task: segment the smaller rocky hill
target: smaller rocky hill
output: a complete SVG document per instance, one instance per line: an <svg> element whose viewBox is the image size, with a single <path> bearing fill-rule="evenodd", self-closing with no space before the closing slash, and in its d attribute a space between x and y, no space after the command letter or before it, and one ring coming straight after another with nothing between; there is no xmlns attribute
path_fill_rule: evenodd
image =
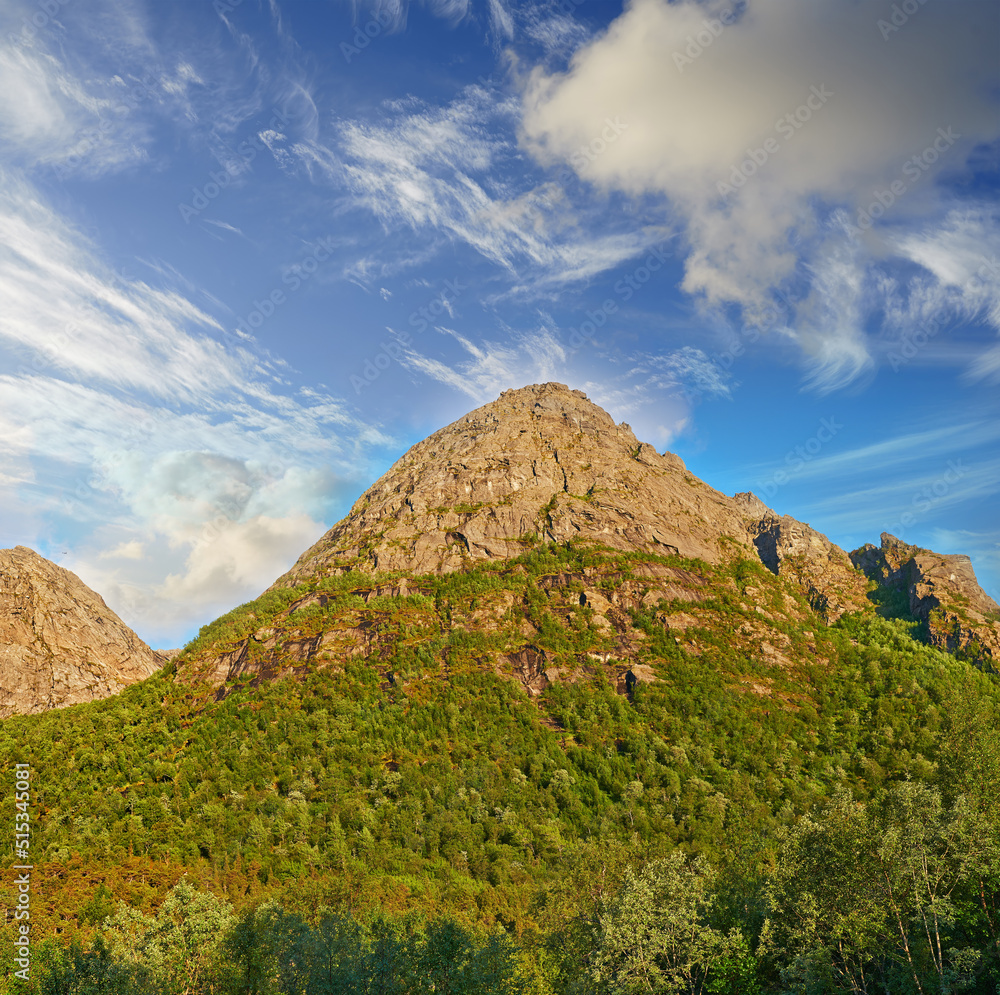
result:
<svg viewBox="0 0 1000 995"><path fill-rule="evenodd" d="M28 714L104 698L152 675L165 661L122 622L103 600L76 576L26 547L19 546L0 551L0 719L15 714Z"/></svg>
<svg viewBox="0 0 1000 995"><path fill-rule="evenodd" d="M908 612L927 624L927 636L932 645L952 652L964 651L974 659L1000 662L1000 607L980 587L968 556L957 554L945 555L908 544L887 533L881 533L881 548L867 543L849 555L857 568L883 588L905 596Z"/></svg>

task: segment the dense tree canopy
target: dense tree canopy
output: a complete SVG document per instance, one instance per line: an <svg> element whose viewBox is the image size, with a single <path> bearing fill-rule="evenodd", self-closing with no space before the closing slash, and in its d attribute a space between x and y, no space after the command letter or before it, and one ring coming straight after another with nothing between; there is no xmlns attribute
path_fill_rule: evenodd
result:
<svg viewBox="0 0 1000 995"><path fill-rule="evenodd" d="M0 991L249 991L852 992L995 992L1000 977L999 690L996 677L922 643L918 625L882 596L880 608L826 625L802 594L758 565L739 560L719 568L658 558L708 579L700 602L638 599L628 613L637 648L630 665L647 664L657 679L624 687L609 635L582 598L584 575L589 589L641 584L643 558L566 546L536 546L519 559L413 583L416 594L372 595L381 579L348 574L269 594L206 627L175 666L107 701L0 722L0 756L32 764L34 974L28 988L11 978ZM380 633L379 652L301 668L282 680L226 687L224 698L183 675L268 624L293 641L340 626ZM503 660L529 630L535 651L577 675L530 697ZM8 911L0 960L11 961L14 895L6 872L0 892ZM327 601L287 614L295 600L319 590ZM13 826L13 791L0 798L0 819Z"/></svg>

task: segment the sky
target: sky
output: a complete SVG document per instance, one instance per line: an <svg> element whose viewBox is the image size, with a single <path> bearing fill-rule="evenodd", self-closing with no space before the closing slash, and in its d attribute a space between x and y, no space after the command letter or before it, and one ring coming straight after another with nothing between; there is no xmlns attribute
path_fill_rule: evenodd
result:
<svg viewBox="0 0 1000 995"><path fill-rule="evenodd" d="M4 0L0 27L0 548L25 544L76 573L154 648L180 646L217 615L260 594L412 444L511 387L556 380L582 390L645 440L678 454L697 476L726 493L749 490L850 550L887 532L942 553L968 553L987 593L1000 597L1000 4L975 0L636 0L623 4L587 0L386 0Z"/></svg>

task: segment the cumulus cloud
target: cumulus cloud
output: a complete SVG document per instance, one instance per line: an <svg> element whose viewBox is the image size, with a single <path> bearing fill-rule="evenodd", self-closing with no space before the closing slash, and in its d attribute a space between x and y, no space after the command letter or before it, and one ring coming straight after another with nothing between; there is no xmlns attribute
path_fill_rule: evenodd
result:
<svg viewBox="0 0 1000 995"><path fill-rule="evenodd" d="M47 521L73 521L82 533L73 541L73 559L65 564L103 594L110 605L146 638L172 640L208 611L221 611L253 596L280 574L347 504L361 486L369 451L389 440L348 416L338 401L320 394L285 397L204 395L206 410L180 409L46 376L0 376L0 430L5 430L1 452L5 469L24 467L24 472L0 481L0 492L11 492L10 508L31 507L38 519L18 530L23 540L39 531L44 539ZM218 572L241 556L244 563L223 581ZM200 589L214 576L214 594Z"/></svg>
<svg viewBox="0 0 1000 995"><path fill-rule="evenodd" d="M73 557L68 563L146 638L173 640L208 609L222 610L257 593L294 560L359 486L369 452L389 442L378 430L358 420L340 399L309 387L290 394L277 365L238 342L223 343L213 300L177 285L168 269L150 270L158 282L129 279L111 270L96 247L53 210L22 173L0 169L0 295L6 303L0 315L0 455L4 465L0 495L9 496L6 526L23 541L47 548L51 522L74 523Z"/></svg>
<svg viewBox="0 0 1000 995"><path fill-rule="evenodd" d="M672 215L683 221L688 241L684 288L711 306L737 304L752 321L766 310L774 288L798 283L806 285L801 342L817 367L816 381L833 387L854 377L869 364L862 328L871 265L892 254L891 236L940 217L942 194L934 180L961 168L973 147L997 138L995 42L1000 8L971 0L920 6L896 29L892 5L850 4L829 0L751 0L744 7L721 0L634 0L603 35L577 51L566 73L537 69L524 83L522 141L540 161L569 160L582 177L601 187L664 197Z"/></svg>

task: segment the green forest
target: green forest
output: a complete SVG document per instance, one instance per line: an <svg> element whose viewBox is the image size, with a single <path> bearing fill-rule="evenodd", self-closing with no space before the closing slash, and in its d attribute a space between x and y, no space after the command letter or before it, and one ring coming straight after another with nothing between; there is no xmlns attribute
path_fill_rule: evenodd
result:
<svg viewBox="0 0 1000 995"><path fill-rule="evenodd" d="M895 591L872 590L872 609L827 622L798 587L739 557L724 565L527 541L523 556L446 575L409 578L404 593L383 593L401 578L350 572L271 592L210 624L160 673L108 700L0 722L0 754L6 774L0 820L15 826L14 763L27 762L31 770L32 967L29 981L15 978L14 855L7 853L2 883L4 993L573 993L1000 993L1000 690L996 673L930 647ZM276 633L277 656L321 632L365 633L368 652L294 660L273 680L238 676L217 689L199 678L212 661L264 630ZM627 662L615 655L622 643L588 604L587 591L636 591L622 618L632 648ZM571 676L530 694L506 661L525 645ZM700 598L650 599L654 567L699 577ZM641 664L657 678L621 684L621 671Z"/></svg>

